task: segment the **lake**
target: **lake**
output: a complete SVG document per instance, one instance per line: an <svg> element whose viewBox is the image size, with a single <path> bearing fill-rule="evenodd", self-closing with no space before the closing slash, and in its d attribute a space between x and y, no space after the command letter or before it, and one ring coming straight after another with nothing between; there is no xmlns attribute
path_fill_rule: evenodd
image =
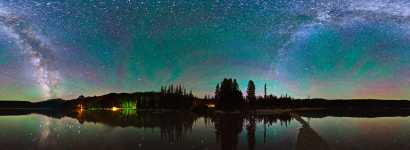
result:
<svg viewBox="0 0 410 150"><path fill-rule="evenodd" d="M330 116L315 118L303 116L277 115L254 115L222 114L202 116L184 112L150 113L127 111L110 111L96 112L82 111L65 115L19 114L8 115L3 113L0 117L0 149L125 149L144 149L149 150L160 149L227 150L246 150L250 149L261 150L273 149L278 150L325 149L338 150L361 150L366 149L379 150L410 149L410 117L374 117L370 118L358 117L334 117Z"/></svg>

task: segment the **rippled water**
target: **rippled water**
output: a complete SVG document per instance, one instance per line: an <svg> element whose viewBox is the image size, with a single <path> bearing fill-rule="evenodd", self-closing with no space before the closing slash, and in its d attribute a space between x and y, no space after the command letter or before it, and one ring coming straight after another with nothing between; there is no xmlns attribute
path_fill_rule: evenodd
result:
<svg viewBox="0 0 410 150"><path fill-rule="evenodd" d="M212 150L217 149L229 150L234 149L277 149L281 150L296 149L327 149L342 150L383 149L387 150L396 149L410 149L410 117L387 117L365 118L337 117L310 118L306 117L240 115L230 114L221 114L209 116L200 116L192 114L172 112L157 114L146 113L112 112L83 112L65 116L51 117L45 115L33 114L0 116L0 149L176 149L208 149Z"/></svg>

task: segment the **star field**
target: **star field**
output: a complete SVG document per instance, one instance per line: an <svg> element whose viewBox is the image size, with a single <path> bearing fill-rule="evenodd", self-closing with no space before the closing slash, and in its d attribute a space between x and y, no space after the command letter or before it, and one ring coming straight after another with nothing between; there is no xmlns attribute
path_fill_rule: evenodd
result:
<svg viewBox="0 0 410 150"><path fill-rule="evenodd" d="M268 84L268 92L277 95L287 93L293 97L356 98L404 99L410 99L410 46L408 46L410 30L410 2L403 0L274 0L270 1L248 0L224 1L220 0L200 1L174 1L168 0L148 1L126 0L86 0L82 1L48 0L2 0L0 6L0 99L37 100L56 97L73 98L83 95L98 95L110 92L127 92L159 90L160 86L173 83L184 85L199 96L213 93L216 84L226 77L238 78L240 85L244 91L248 80L255 80L257 94L261 94L264 82Z"/></svg>

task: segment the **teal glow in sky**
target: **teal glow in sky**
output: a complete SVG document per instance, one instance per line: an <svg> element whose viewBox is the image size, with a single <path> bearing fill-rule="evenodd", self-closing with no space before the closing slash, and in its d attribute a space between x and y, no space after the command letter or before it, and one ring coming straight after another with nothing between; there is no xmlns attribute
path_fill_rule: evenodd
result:
<svg viewBox="0 0 410 150"><path fill-rule="evenodd" d="M356 98L404 99L410 99L410 6L410 2L403 0L311 0L304 1L286 0L259 1L255 0L221 1L217 0L205 1L182 1L92 0L77 1L53 0L2 0L0 6L0 99L36 100L55 97L74 98L80 95L99 95L111 92L126 92L159 90L160 86L172 83L184 85L198 95L212 94L216 84L226 77L237 78L243 91L249 79L254 80L257 87L257 93L261 94L264 82L268 84L268 92L277 95L287 93L293 97Z"/></svg>

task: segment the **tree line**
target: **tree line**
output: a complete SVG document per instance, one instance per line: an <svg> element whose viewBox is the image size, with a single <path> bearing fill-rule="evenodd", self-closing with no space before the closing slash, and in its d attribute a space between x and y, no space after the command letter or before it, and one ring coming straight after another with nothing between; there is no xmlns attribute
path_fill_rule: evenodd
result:
<svg viewBox="0 0 410 150"><path fill-rule="evenodd" d="M234 109L241 108L239 109L248 108L257 108L277 106L284 106L291 105L293 98L292 98L286 94L286 95L278 97L273 95L267 95L266 90L266 83L265 86L265 92L264 96L256 96L256 86L253 80L249 80L246 92L246 98L241 91L236 79L229 78L225 78L222 82L217 84L216 86L214 99L207 97L208 100L214 100L216 105L216 109Z"/></svg>
<svg viewBox="0 0 410 150"><path fill-rule="evenodd" d="M256 109L287 108L322 108L343 109L347 108L352 109L382 109L405 108L410 108L410 101L373 100L342 100L310 99L295 99L285 94L286 95L277 96L267 93L267 84L264 85L264 96L256 96L256 86L254 81L249 80L244 95L236 79L226 78L216 85L214 96L207 96L204 98L198 98L194 96L192 92L181 85L174 85L162 86L160 92L147 92L125 93L113 93L101 96L87 97L80 96L80 97L72 101L48 101L40 105L52 107L60 106L65 107L70 106L88 109L92 109L111 108L116 107L130 109L181 109L197 111L210 111L213 106L217 109L239 110ZM30 107L34 107L34 104L30 104Z"/></svg>

